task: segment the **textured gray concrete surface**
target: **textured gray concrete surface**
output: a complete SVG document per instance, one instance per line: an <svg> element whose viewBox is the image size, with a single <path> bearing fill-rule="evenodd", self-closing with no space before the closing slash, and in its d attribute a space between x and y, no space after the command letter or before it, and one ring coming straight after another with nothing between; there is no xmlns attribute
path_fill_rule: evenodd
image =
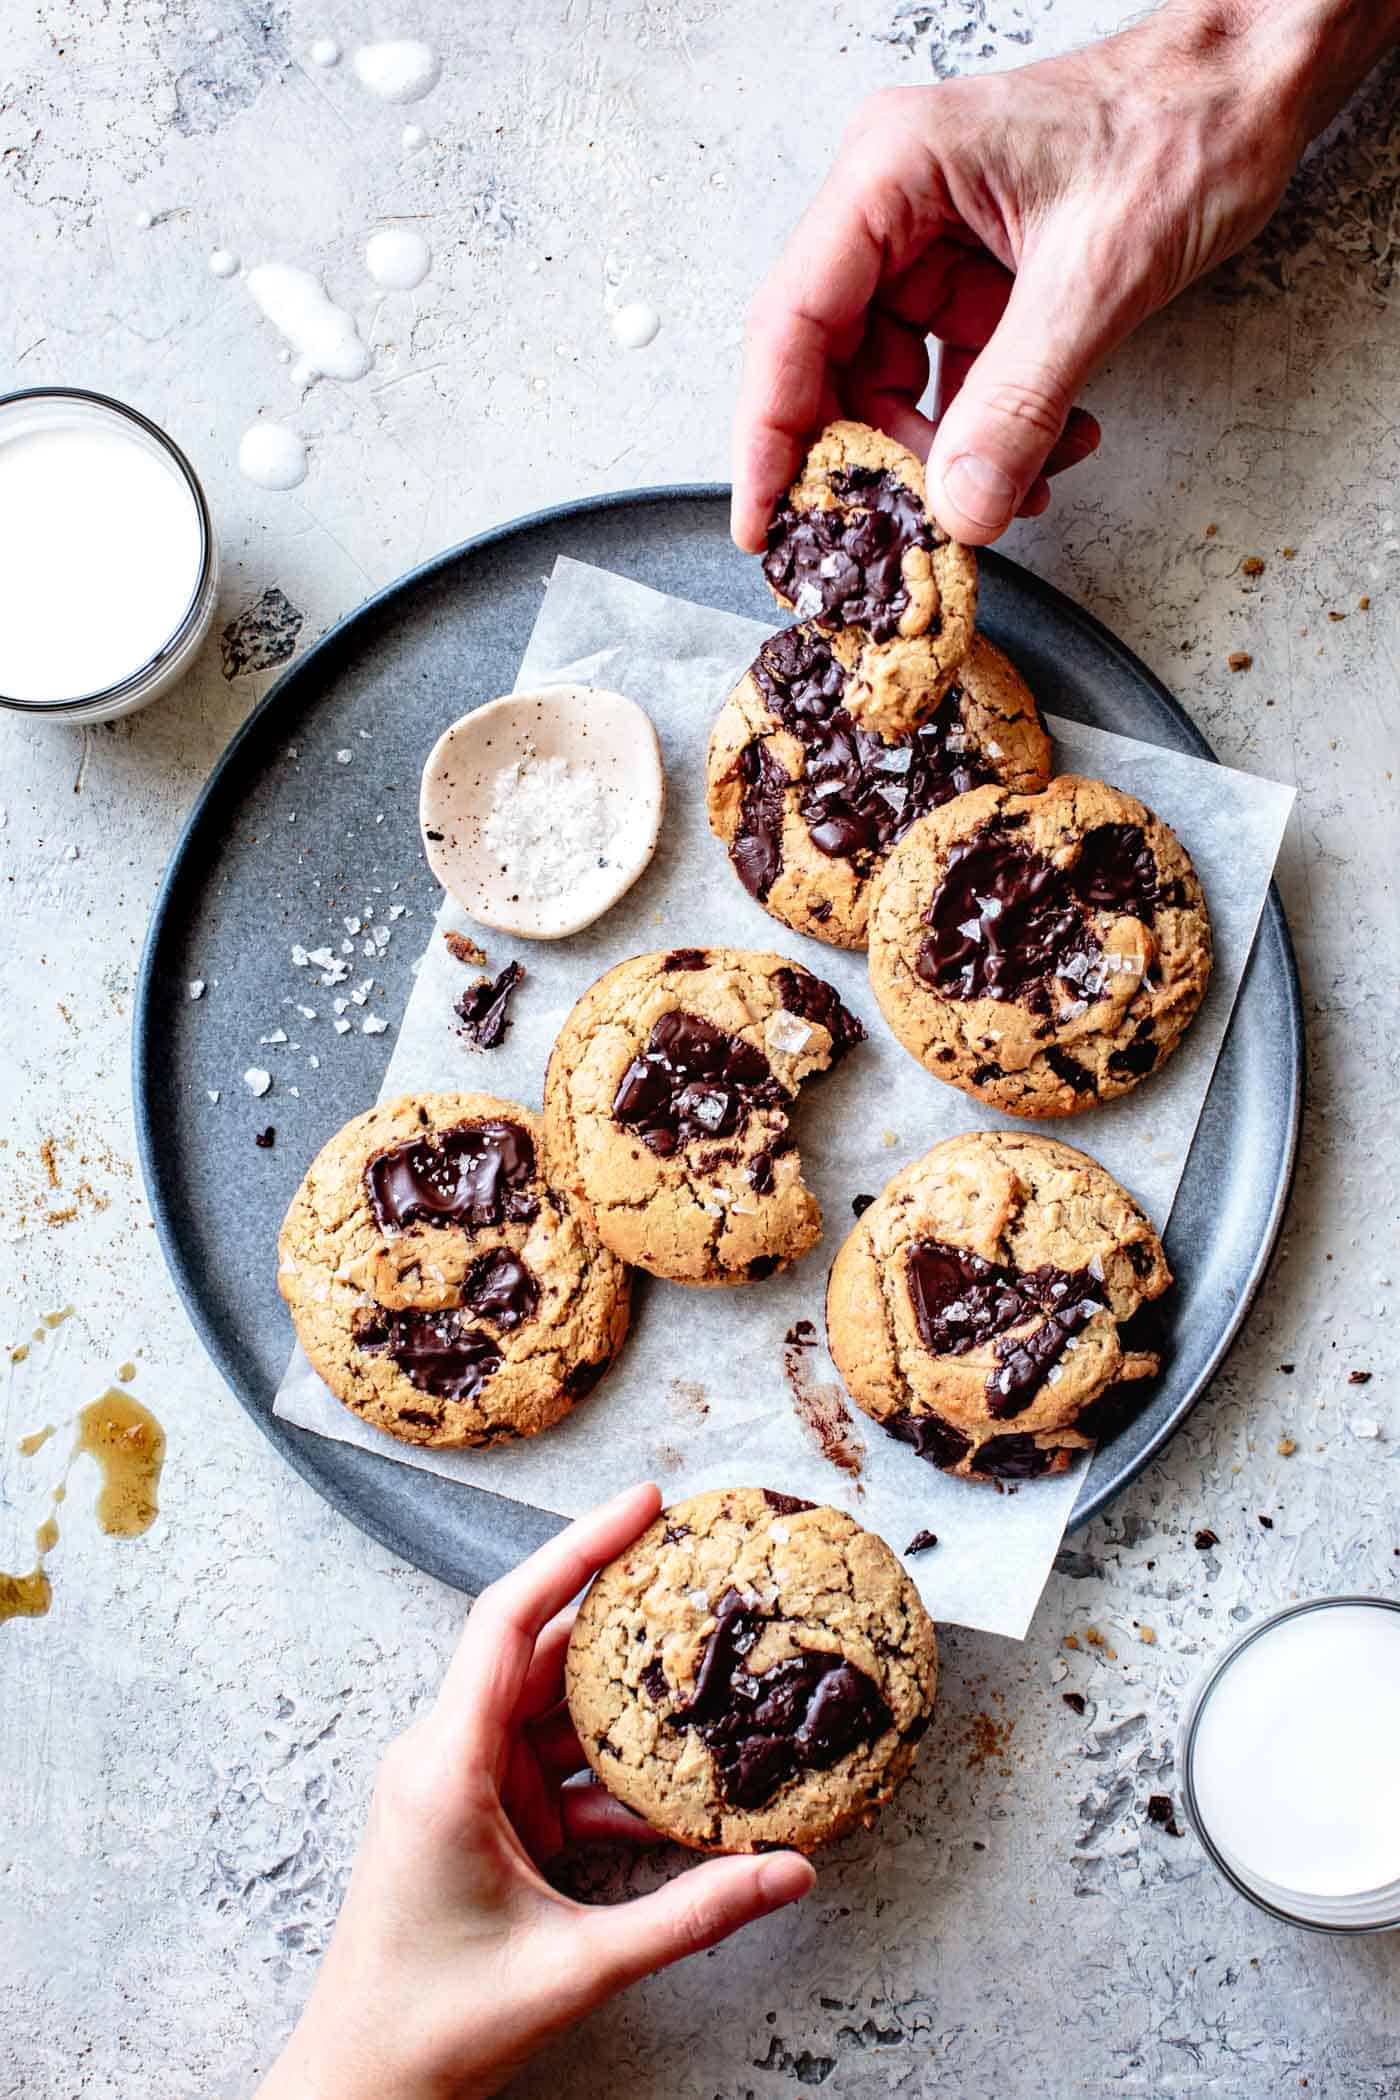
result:
<svg viewBox="0 0 1400 2100"><path fill-rule="evenodd" d="M91 384L133 399L188 447L208 487L227 556L219 621L195 676L146 716L83 732L1 722L0 1288L13 1341L69 1301L80 1314L0 1377L0 1566L27 1567L63 1440L23 1459L17 1439L68 1414L125 1355L171 1439L159 1526L129 1546L100 1537L81 1468L63 1509L51 1615L0 1632L0 2091L36 2100L246 2095L292 2020L328 1933L379 1750L437 1682L463 1603L371 1546L282 1466L218 1384L165 1280L134 1168L126 1051L134 971L151 891L198 783L273 674L247 625L226 649L220 631L273 588L299 645L421 556L511 513L583 491L723 473L743 303L865 89L1059 49L1127 14L1080 0L788 0L425 0L415 17L328 0L47 0L9 12L0 70L0 380ZM1025 1646L950 1634L940 1728L881 1832L837 1847L808 1906L629 1996L522 2081L521 2092L775 2100L814 2087L845 2095L1384 2095L1400 2087L1400 1976L1394 1943L1320 1940L1269 1924L1216 1882L1193 1842L1146 1821L1147 1796L1173 1789L1170 1742L1181 1690L1239 1620L1298 1592L1396 1588L1400 1543L1393 1407L1396 1143L1395 767L1397 758L1400 138L1393 76L1374 83L1252 252L1144 331L1092 388L1105 449L1008 548L1095 611L1174 684L1224 758L1298 785L1281 878L1303 969L1313 1079L1301 1169L1282 1253L1230 1365L1161 1461L1066 1553ZM376 358L365 382L298 394L242 284L208 272L213 247L310 265L359 316ZM317 35L354 44L394 27L420 30L443 52L443 83L417 110L392 111L306 57ZM258 413L286 416L311 440L311 475L294 495L265 495L238 475L237 438ZM396 218L425 230L436 261L419 293L371 297L363 239ZM624 354L608 331L609 296L651 299L663 325L649 350ZM578 1884L611 1895L653 1870L595 1863ZM406 114L431 143L403 154Z"/></svg>

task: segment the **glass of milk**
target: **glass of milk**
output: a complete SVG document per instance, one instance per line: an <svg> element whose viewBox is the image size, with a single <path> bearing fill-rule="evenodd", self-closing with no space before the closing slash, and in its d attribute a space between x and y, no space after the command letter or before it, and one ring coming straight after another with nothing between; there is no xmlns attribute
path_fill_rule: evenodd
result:
<svg viewBox="0 0 1400 2100"><path fill-rule="evenodd" d="M76 723L111 718L142 707L177 681L202 646L213 615L218 579L217 549L206 499L190 464L168 436L136 410L83 389L32 389L0 397L0 708Z"/></svg>
<svg viewBox="0 0 1400 2100"><path fill-rule="evenodd" d="M1290 1606L1253 1624L1217 1659L1196 1688L1184 1719L1177 1759L1188 1817L1215 1866L1249 1899L1284 1922L1338 1934L1400 1928L1400 1603L1368 1596L1325 1596Z"/></svg>

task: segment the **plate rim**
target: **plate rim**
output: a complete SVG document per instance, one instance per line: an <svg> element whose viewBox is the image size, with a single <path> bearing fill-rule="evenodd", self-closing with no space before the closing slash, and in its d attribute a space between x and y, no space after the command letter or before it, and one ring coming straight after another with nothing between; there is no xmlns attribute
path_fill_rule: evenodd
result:
<svg viewBox="0 0 1400 2100"><path fill-rule="evenodd" d="M658 484L579 497L519 514L449 546L402 573L344 613L278 676L219 752L186 813L152 901L139 961L133 1011L130 1071L138 1160L161 1254L180 1301L205 1352L241 1408L279 1453L325 1502L392 1554L457 1590L461 1581L430 1548L413 1555L373 1505L362 1504L315 1465L312 1454L320 1438L262 1408L244 1391L240 1367L216 1333L196 1289L172 1218L159 1166L153 1064L156 1030L155 965L181 876L206 810L242 751L289 689L308 677L362 623L465 558L540 528L596 513L675 501L703 502L729 499L732 485L723 481ZM1162 1452L1211 1385L1246 1321L1272 1263L1296 1177L1307 1086L1306 1033L1297 959L1277 882L1270 880L1247 969L1267 937L1277 944L1287 998L1289 1083L1284 1152L1260 1243L1219 1339L1186 1394L1135 1458L1092 1492L1092 1462L1066 1525L1066 1538L1108 1507ZM1059 589L994 548L980 548L978 562L1016 575L1018 588L1085 630L1164 703L1198 756L1220 763L1207 738L1165 682L1102 621Z"/></svg>

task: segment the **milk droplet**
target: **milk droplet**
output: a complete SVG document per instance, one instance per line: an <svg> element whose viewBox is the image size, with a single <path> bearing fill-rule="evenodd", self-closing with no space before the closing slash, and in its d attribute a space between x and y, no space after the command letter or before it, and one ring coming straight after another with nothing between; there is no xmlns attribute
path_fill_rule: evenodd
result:
<svg viewBox="0 0 1400 2100"><path fill-rule="evenodd" d="M239 448L239 466L246 478L263 488L274 491L288 491L304 482L308 469L308 458L305 443L298 434L283 425L260 421L251 426L243 435Z"/></svg>
<svg viewBox="0 0 1400 2100"><path fill-rule="evenodd" d="M313 64L323 68L330 68L339 63L341 56L341 47L335 39L328 37L316 39L311 45L309 55Z"/></svg>
<svg viewBox="0 0 1400 2100"><path fill-rule="evenodd" d="M222 248L216 248L209 256L208 265L211 272L218 278L225 279L233 277L240 267L238 257L230 251Z"/></svg>
<svg viewBox="0 0 1400 2100"><path fill-rule="evenodd" d="M149 230L154 222L154 216L151 210L147 208L140 208L135 215L134 224L138 230Z"/></svg>
<svg viewBox="0 0 1400 2100"><path fill-rule="evenodd" d="M320 282L307 271L287 264L259 265L247 273L247 287L259 309L300 355L292 375L302 385L322 375L348 382L362 378L370 368L373 356L358 334L353 318L329 298Z"/></svg>
<svg viewBox="0 0 1400 2100"><path fill-rule="evenodd" d="M612 320L613 333L620 344L626 349L640 349L649 345L657 335L661 321L654 308L643 302L631 302L618 309Z"/></svg>
<svg viewBox="0 0 1400 2100"><path fill-rule="evenodd" d="M367 242L366 263L369 273L376 283L387 289L408 290L420 284L428 273L431 263L431 253L428 243L416 232L398 228L379 231Z"/></svg>
<svg viewBox="0 0 1400 2100"><path fill-rule="evenodd" d="M404 127L402 134L402 145L405 152L411 153L420 150L426 143L427 135L422 126L411 123Z"/></svg>
<svg viewBox="0 0 1400 2100"><path fill-rule="evenodd" d="M420 40L402 39L382 42L364 47L355 54L354 67L358 78L368 90L387 102L403 105L421 100L437 84L441 74L441 62L431 47Z"/></svg>

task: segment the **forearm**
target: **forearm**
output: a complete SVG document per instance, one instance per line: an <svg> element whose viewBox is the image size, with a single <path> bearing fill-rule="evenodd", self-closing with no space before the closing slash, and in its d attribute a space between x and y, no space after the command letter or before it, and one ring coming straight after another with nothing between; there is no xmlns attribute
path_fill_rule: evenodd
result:
<svg viewBox="0 0 1400 2100"><path fill-rule="evenodd" d="M1170 0L1141 28L1161 39L1165 49L1192 69L1210 69L1257 89L1275 108L1278 122L1296 131L1298 152L1324 129L1375 65L1400 43L1400 0Z"/></svg>

